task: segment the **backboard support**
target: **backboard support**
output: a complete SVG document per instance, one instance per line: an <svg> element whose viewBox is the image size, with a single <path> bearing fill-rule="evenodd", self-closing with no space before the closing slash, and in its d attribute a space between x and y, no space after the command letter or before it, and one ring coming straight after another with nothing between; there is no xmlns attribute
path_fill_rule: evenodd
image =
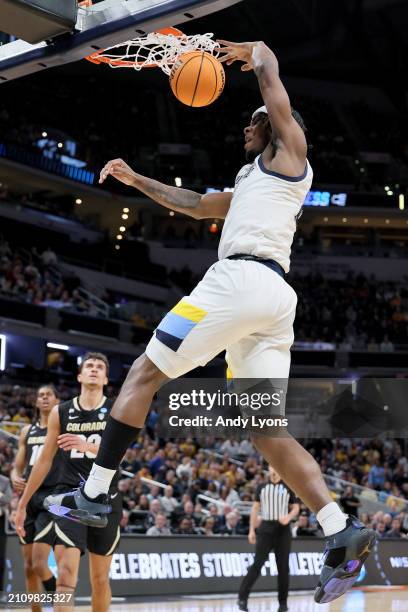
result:
<svg viewBox="0 0 408 612"><path fill-rule="evenodd" d="M73 33L60 36L50 41L46 41L33 45L21 40L16 40L0 47L0 84L49 68L77 61L97 51L131 38L136 34L144 34L168 26L179 25L218 11L238 3L243 0L106 0L87 8L79 8L76 26Z"/></svg>

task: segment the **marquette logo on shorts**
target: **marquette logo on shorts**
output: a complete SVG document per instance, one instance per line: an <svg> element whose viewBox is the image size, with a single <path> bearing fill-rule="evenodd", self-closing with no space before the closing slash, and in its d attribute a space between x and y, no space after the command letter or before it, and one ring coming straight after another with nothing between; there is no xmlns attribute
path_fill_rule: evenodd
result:
<svg viewBox="0 0 408 612"><path fill-rule="evenodd" d="M181 300L164 318L156 330L156 338L171 349L177 351L182 342L190 332L208 313L204 310L193 305L185 301Z"/></svg>

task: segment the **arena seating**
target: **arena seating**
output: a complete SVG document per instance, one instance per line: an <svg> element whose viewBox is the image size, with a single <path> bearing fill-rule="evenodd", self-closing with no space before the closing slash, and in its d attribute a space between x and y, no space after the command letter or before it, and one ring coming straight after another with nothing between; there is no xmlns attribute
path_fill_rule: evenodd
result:
<svg viewBox="0 0 408 612"><path fill-rule="evenodd" d="M3 141L33 151L39 151L37 144L44 130L63 141L76 142L76 157L84 161L90 169L100 168L109 159L124 156L142 172L164 181L174 182L174 176L183 176L183 184L196 186L205 185L224 186L231 183L243 161L242 151L243 129L250 119L250 109L259 107L259 93L252 89L240 88L238 97L233 90L227 90L216 104L216 114L213 107L199 111L183 107L174 100L170 93L163 95L160 77L152 78L150 84L139 90L137 96L126 95L124 89L134 86L124 80L120 89L111 88L109 104L116 109L107 125L104 105L100 103L106 92L106 79L95 72L89 79L92 86L83 94L72 81L73 77L67 74L65 79L57 79L48 73L46 77L49 106L43 104L43 90L40 78L14 83L13 105L5 98L0 103L0 126ZM309 95L292 93L292 105L303 114L307 125L310 144L309 156L319 183L347 184L356 188L383 189L384 181L393 177L392 163L381 172L363 172L355 163L359 151L389 151L401 165L407 166L405 133L400 131L401 119L396 111L385 120L366 103L345 102L341 108L330 101L312 95L318 84L311 81ZM63 124L61 117L70 112L70 93L74 86L76 91L78 108L92 109L92 113L79 113L68 135L61 131ZM185 148L163 149L163 143L183 144ZM57 154L69 154L62 148ZM122 187L116 184L114 188L123 192ZM395 127L389 131L390 120ZM51 109L58 109L54 116Z"/></svg>
<svg viewBox="0 0 408 612"><path fill-rule="evenodd" d="M200 441L190 438L177 442L165 442L156 436L157 408L153 406L145 431L127 452L121 466L125 476L120 484L124 502L122 531L132 533L144 533L154 524L158 513L165 513L172 533L179 533L182 519L189 518L189 533L208 535L230 535L246 533L248 529L248 502L252 502L257 487L266 477L261 459L248 440L238 441L209 438ZM400 440L324 440L303 441L306 446L319 462L332 491L333 498L341 501L349 485L365 509L364 500L371 500L373 511L369 513L361 511L360 515L367 524L383 525L381 537L387 537L393 518L399 518L401 538L407 534L406 521L408 486L408 463ZM1 474L9 476L16 447L16 434L22 426L33 419L33 405L35 401L35 388L9 381L0 383L0 456ZM307 516L307 523L300 517L300 527L310 529L310 536L319 534L315 516L311 514L302 505L302 516ZM75 393L75 388L64 385L58 389L61 399L67 399ZM17 498L16 494L11 502L10 513L16 508ZM293 526L296 535L299 522ZM215 519L206 524L207 517ZM231 513L235 515L237 520L232 520Z"/></svg>
<svg viewBox="0 0 408 612"><path fill-rule="evenodd" d="M311 273L303 276L292 274L289 279L299 296L295 329L297 342L325 342L354 349L389 352L408 345L408 292L404 282L384 282L361 274L351 275L342 280L329 280L318 274ZM60 308L78 315L85 314L104 318L133 320L136 326L152 328L161 318L165 308L158 308L153 305L133 309L125 307L128 302L137 303L137 299L106 292L101 300L84 290L79 279L63 275L58 263L61 253L56 254L51 248L45 248L41 254L34 248L16 248L3 239L0 245L0 294L2 298L15 299L27 304ZM192 273L188 268L171 272L169 279L188 294L200 277ZM335 302L331 298L332 294L336 296Z"/></svg>

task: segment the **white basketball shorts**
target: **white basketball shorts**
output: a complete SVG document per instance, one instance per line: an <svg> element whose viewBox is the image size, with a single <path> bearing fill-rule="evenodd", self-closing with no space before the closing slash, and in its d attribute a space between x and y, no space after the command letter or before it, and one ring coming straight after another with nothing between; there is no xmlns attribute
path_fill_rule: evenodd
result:
<svg viewBox="0 0 408 612"><path fill-rule="evenodd" d="M293 328L297 299L295 291L280 275L263 264L255 261L223 259L211 267L189 296L183 297L163 319L156 329L146 349L147 357L169 378L179 377L198 366L203 366L225 349L228 368L234 378L288 378L290 365L290 348L294 339Z"/></svg>

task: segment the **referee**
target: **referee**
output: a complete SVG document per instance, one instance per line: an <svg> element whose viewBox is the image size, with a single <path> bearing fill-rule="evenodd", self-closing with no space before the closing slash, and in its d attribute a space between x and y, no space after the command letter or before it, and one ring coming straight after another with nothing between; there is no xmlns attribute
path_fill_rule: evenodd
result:
<svg viewBox="0 0 408 612"><path fill-rule="evenodd" d="M268 558L270 552L274 549L278 573L278 593L279 607L278 612L284 612L288 610L287 601L289 586L289 556L291 545L291 534L290 523L299 513L299 501L292 492L281 480L280 475L269 465L269 482L258 487L250 517L250 527L248 539L251 544L256 544L254 561L240 586L238 606L239 610L248 611L247 601L252 587L259 576L263 565ZM255 533L259 510L262 518L260 526Z"/></svg>

